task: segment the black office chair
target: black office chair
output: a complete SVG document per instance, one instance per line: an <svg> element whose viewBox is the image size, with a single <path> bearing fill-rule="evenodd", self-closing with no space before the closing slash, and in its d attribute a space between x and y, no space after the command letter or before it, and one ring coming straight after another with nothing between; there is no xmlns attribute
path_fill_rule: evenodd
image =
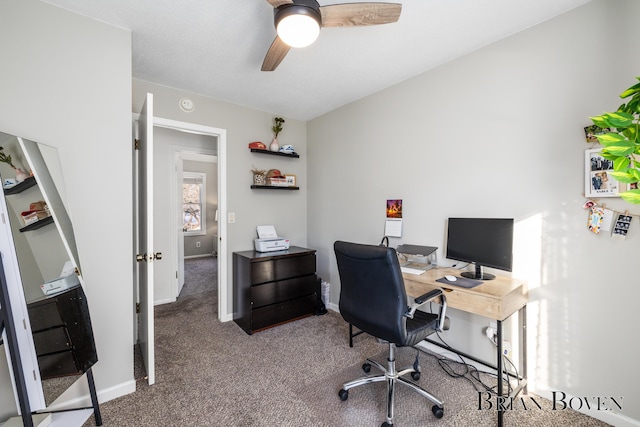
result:
<svg viewBox="0 0 640 427"><path fill-rule="evenodd" d="M438 419L444 415L443 402L417 385L401 377L410 374L416 382L420 377L420 369L417 355L413 365L397 371L395 364L395 353L396 347L415 345L433 333L448 328L445 324L446 298L441 289L435 289L419 297L409 306L401 271L396 252L393 248L337 241L334 245L341 285L339 306L341 315L345 320L359 329L389 344L389 354L387 368L368 358L362 367L365 373L369 373L372 365L381 371L383 375L370 375L345 383L339 393L340 399L344 401L348 398L348 390L361 385L377 382L386 381L388 386L387 401L387 420L382 427L393 425L395 384L402 384L434 403L431 411ZM417 309L421 304L441 298L439 314L426 313Z"/></svg>

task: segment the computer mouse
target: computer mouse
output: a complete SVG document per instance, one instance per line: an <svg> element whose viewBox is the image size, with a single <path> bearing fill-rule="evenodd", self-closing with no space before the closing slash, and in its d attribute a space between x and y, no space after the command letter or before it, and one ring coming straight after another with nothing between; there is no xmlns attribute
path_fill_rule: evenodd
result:
<svg viewBox="0 0 640 427"><path fill-rule="evenodd" d="M457 277L449 275L446 275L444 278L449 281L453 282L457 280Z"/></svg>

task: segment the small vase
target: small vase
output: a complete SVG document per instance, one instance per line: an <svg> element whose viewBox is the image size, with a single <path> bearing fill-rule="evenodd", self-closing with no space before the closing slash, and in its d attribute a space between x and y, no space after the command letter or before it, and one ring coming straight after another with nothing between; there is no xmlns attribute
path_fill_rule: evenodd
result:
<svg viewBox="0 0 640 427"><path fill-rule="evenodd" d="M16 182L20 183L29 178L29 175L27 174L19 168L16 168L15 171Z"/></svg>
<svg viewBox="0 0 640 427"><path fill-rule="evenodd" d="M279 146L277 140L277 138L274 138L271 143L269 147L269 150L274 152L278 152L279 150Z"/></svg>

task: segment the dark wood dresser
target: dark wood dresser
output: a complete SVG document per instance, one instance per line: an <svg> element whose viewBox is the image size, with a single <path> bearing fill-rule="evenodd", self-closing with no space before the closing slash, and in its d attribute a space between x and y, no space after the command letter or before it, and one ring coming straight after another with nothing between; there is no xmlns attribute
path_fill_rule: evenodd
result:
<svg viewBox="0 0 640 427"><path fill-rule="evenodd" d="M98 360L86 296L81 286L77 285L57 294L46 296L37 301L28 304L28 310L36 353L42 379L78 374L82 374L92 367Z"/></svg>
<svg viewBox="0 0 640 427"><path fill-rule="evenodd" d="M292 246L288 250L273 252L242 251L233 253L234 320L243 330L249 334L283 323L316 314L319 308L320 296L320 280L316 274L316 250Z"/></svg>

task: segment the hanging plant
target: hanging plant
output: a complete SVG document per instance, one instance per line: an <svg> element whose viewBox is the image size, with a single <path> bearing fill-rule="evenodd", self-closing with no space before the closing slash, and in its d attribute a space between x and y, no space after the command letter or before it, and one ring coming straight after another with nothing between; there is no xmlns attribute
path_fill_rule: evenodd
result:
<svg viewBox="0 0 640 427"><path fill-rule="evenodd" d="M614 171L610 175L619 182L628 184L631 189L619 194L625 201L635 204L640 204L640 190L639 186L640 176L640 83L637 83L619 95L623 99L629 98L627 102L622 104L615 112L607 112L598 116L590 117L593 123L601 128L610 128L611 131L595 136L603 147L601 156L613 162ZM640 81L640 77L635 78Z"/></svg>

